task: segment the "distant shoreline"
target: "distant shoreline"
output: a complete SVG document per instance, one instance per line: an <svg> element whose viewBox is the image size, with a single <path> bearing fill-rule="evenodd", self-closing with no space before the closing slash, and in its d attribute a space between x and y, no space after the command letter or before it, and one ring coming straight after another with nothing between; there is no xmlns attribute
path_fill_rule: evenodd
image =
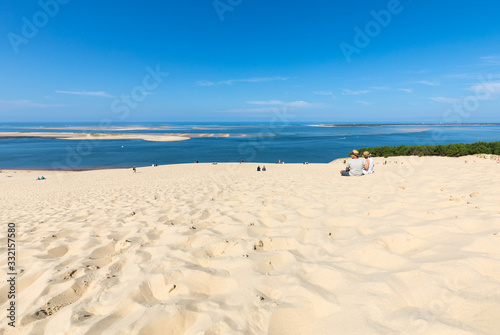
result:
<svg viewBox="0 0 500 335"><path fill-rule="evenodd" d="M452 126L459 127L482 126L500 126L500 123L460 123L462 124L450 123L443 124L437 123L400 123L402 124L394 123L396 124L388 123L379 123L375 124L363 123L357 124L356 122L351 124L310 124L305 126L318 127L372 127L393 126L416 127L448 127Z"/></svg>
<svg viewBox="0 0 500 335"><path fill-rule="evenodd" d="M177 130L189 128L196 129L210 129L205 127L211 127L218 126L222 127L235 126L239 127L244 126L262 126L269 125L269 122L213 122L207 123L203 122L197 123L146 123L142 124L134 123L118 123L114 126L103 127L97 123L75 122L60 123L56 122L52 123L48 122L44 123L28 123L13 122L9 123L0 123L0 129L7 129L11 128L37 130L80 130L91 131L95 130L116 132L121 131L154 130ZM362 123L351 122L347 123L333 123L293 122L291 123L273 123L273 125L288 126L328 127L377 127L381 126L426 127L448 127L453 126L457 127L476 126L500 126L499 122L457 123Z"/></svg>

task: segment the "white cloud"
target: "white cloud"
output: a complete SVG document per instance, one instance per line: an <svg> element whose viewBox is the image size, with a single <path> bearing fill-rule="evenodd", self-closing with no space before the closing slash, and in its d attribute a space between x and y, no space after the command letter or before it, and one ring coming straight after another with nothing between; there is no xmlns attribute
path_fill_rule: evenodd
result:
<svg viewBox="0 0 500 335"><path fill-rule="evenodd" d="M0 100L0 108L3 110L17 110L31 108L49 108L66 107L69 105L57 104L45 104L33 102L29 100Z"/></svg>
<svg viewBox="0 0 500 335"><path fill-rule="evenodd" d="M417 83L430 86L439 86L439 83L437 82L432 82L423 80L422 81L418 81L414 82Z"/></svg>
<svg viewBox="0 0 500 335"><path fill-rule="evenodd" d="M450 78L468 79L476 79L480 76L479 75L478 73L458 73L454 74L450 74L445 77Z"/></svg>
<svg viewBox="0 0 500 335"><path fill-rule="evenodd" d="M373 87L369 87L372 89L377 90L389 90L390 88L391 87L383 86L377 86Z"/></svg>
<svg viewBox="0 0 500 335"><path fill-rule="evenodd" d="M317 91L313 92L314 94L319 95L323 95L332 97L333 99L337 99L337 97L332 93L334 92L326 91Z"/></svg>
<svg viewBox="0 0 500 335"><path fill-rule="evenodd" d="M458 103L462 100L453 98L439 97L431 97L428 99L430 99L436 102L443 103Z"/></svg>
<svg viewBox="0 0 500 335"><path fill-rule="evenodd" d="M200 86L205 86L226 85L231 85L235 83L242 82L258 83L263 82L267 82L281 80L281 81L289 79L285 77L256 77L254 78L236 79L232 79L215 82L208 81L204 80L198 81L195 83Z"/></svg>
<svg viewBox="0 0 500 335"><path fill-rule="evenodd" d="M354 91L346 89L342 89L343 92L342 95L354 95L365 94L370 92L370 90L364 90Z"/></svg>
<svg viewBox="0 0 500 335"><path fill-rule="evenodd" d="M212 86L217 85L213 82L208 81L204 80L201 80L203 81L197 81L196 84L200 86Z"/></svg>
<svg viewBox="0 0 500 335"><path fill-rule="evenodd" d="M482 61L482 65L496 65L500 64L500 57L496 56L482 56L484 57L480 57L481 61Z"/></svg>
<svg viewBox="0 0 500 335"><path fill-rule="evenodd" d="M321 104L315 104L304 101L296 101L294 102L286 103L286 106L300 108L316 107L320 105Z"/></svg>
<svg viewBox="0 0 500 335"><path fill-rule="evenodd" d="M402 91L408 93L412 93L413 91L412 89L406 88L400 88L397 90Z"/></svg>
<svg viewBox="0 0 500 335"><path fill-rule="evenodd" d="M373 104L372 102L362 101L354 101L357 103L361 104L365 106L371 105Z"/></svg>
<svg viewBox="0 0 500 335"><path fill-rule="evenodd" d="M115 97L106 92L102 91L60 91L56 90L55 92L57 93L66 94L76 95L91 96L106 97L113 98Z"/></svg>
<svg viewBox="0 0 500 335"><path fill-rule="evenodd" d="M476 84L468 88L468 90L475 92L476 96L480 99L483 100L490 100L494 99L494 96L500 94L500 82L483 82L485 83Z"/></svg>

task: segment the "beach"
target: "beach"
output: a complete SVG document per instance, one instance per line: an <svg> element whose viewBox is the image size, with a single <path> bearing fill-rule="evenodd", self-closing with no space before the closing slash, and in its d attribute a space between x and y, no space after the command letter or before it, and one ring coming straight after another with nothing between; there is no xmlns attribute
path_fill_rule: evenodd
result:
<svg viewBox="0 0 500 335"><path fill-rule="evenodd" d="M341 158L328 164L201 163L139 167L136 174L130 169L117 169L82 171L51 171L3 170L0 174L1 232L0 308L5 314L9 304L7 274L7 223L14 223L16 228L16 328L2 324L0 334L208 334L498 334L500 326L500 166L496 157L481 155L455 158L435 157L405 157L375 158L375 174L359 177L341 177L338 172L346 166ZM264 164L268 171L255 171Z"/></svg>

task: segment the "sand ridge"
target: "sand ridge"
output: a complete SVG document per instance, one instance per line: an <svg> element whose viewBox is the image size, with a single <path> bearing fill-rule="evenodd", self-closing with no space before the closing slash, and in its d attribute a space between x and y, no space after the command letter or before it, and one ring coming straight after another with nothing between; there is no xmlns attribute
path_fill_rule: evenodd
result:
<svg viewBox="0 0 500 335"><path fill-rule="evenodd" d="M135 174L129 169L72 172L4 170L0 175L0 222L16 222L18 229L17 245L20 274L18 278L18 328L0 330L4 334L408 334L497 334L500 327L500 210L500 165L488 156L455 158L427 157L376 158L375 174L362 177L340 177L337 172L344 166L341 159L328 164L266 164L267 172L256 172L257 163L191 164L138 168ZM6 240L2 234L1 243L0 308L5 310L7 304L4 259ZM36 181L42 173L48 180Z"/></svg>

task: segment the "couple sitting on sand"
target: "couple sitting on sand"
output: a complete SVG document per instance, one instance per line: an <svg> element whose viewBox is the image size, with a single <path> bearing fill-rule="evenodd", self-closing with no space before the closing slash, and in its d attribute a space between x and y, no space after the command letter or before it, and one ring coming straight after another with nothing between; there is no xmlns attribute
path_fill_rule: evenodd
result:
<svg viewBox="0 0 500 335"><path fill-rule="evenodd" d="M367 150L363 154L365 160L359 159L359 153L357 150L353 150L350 154L352 159L347 162L346 169L340 171L341 176L361 176L365 174L369 174L373 173L374 162L372 157L371 159L370 154Z"/></svg>

